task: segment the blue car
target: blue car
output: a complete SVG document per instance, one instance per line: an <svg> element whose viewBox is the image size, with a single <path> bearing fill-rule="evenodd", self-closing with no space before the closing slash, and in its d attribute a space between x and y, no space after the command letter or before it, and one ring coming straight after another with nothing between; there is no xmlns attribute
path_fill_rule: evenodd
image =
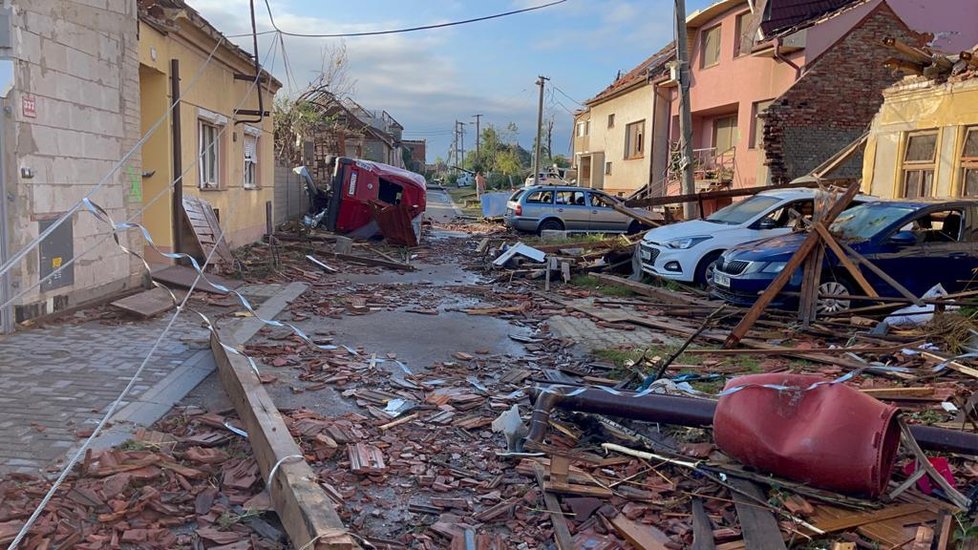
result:
<svg viewBox="0 0 978 550"><path fill-rule="evenodd" d="M939 282L949 293L966 289L978 276L978 199L908 200L870 202L851 208L840 215L829 229L836 238L845 242L914 294L920 296ZM744 244L727 250L716 263L711 284L713 292L730 303L749 306L769 286L806 237L805 233L798 232ZM819 290L818 313L829 313L848 309L851 301L844 296L864 294L831 250L826 250ZM798 268L774 303L773 307L788 308L797 307L798 299L784 293L799 293L802 281L802 269ZM860 267L863 274L880 296L899 296L898 292L879 277L864 267Z"/></svg>

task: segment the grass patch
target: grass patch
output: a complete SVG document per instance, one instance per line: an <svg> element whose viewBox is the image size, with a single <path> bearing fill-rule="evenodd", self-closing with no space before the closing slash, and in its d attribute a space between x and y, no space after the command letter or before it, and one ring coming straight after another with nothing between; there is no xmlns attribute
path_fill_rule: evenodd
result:
<svg viewBox="0 0 978 550"><path fill-rule="evenodd" d="M607 296L622 297L630 297L636 294L626 287L618 285L605 283L594 277L587 275L576 275L571 278L570 284L579 287L595 291Z"/></svg>
<svg viewBox="0 0 978 550"><path fill-rule="evenodd" d="M458 188L450 185L446 185L445 189L456 207L466 216L471 216L481 218L482 214L481 205L476 195L475 190L471 187Z"/></svg>

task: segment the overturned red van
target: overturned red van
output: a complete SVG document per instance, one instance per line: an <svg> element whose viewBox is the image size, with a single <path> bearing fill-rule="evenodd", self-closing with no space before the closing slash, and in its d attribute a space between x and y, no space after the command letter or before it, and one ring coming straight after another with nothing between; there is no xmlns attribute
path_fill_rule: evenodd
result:
<svg viewBox="0 0 978 550"><path fill-rule="evenodd" d="M371 202L404 207L412 220L418 218L426 209L426 179L419 174L389 165L358 159L339 157L336 162L327 213L323 222L328 230L366 238L377 234L379 228L373 218Z"/></svg>

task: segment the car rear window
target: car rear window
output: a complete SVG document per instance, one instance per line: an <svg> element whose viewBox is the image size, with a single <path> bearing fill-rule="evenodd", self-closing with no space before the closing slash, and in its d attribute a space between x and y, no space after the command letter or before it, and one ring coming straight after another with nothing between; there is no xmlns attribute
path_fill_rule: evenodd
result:
<svg viewBox="0 0 978 550"><path fill-rule="evenodd" d="M515 202L519 200L519 197L523 194L524 190L520 189L521 190L518 190L510 196L508 200L511 201Z"/></svg>

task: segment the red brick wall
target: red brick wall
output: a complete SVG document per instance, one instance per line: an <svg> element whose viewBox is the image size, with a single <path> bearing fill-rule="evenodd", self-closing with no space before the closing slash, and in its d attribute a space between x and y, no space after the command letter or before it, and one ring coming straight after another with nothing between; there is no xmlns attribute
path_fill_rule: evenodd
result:
<svg viewBox="0 0 978 550"><path fill-rule="evenodd" d="M897 81L901 76L883 67L884 61L896 55L895 51L882 45L883 38L889 36L910 44L922 45L925 37L911 31L886 4L882 3L855 26L850 32L812 63L805 74L766 110L764 135L765 163L769 166L772 182L781 183L806 174L863 133L882 104L882 90ZM834 174L840 177L859 177L862 155L858 155Z"/></svg>

